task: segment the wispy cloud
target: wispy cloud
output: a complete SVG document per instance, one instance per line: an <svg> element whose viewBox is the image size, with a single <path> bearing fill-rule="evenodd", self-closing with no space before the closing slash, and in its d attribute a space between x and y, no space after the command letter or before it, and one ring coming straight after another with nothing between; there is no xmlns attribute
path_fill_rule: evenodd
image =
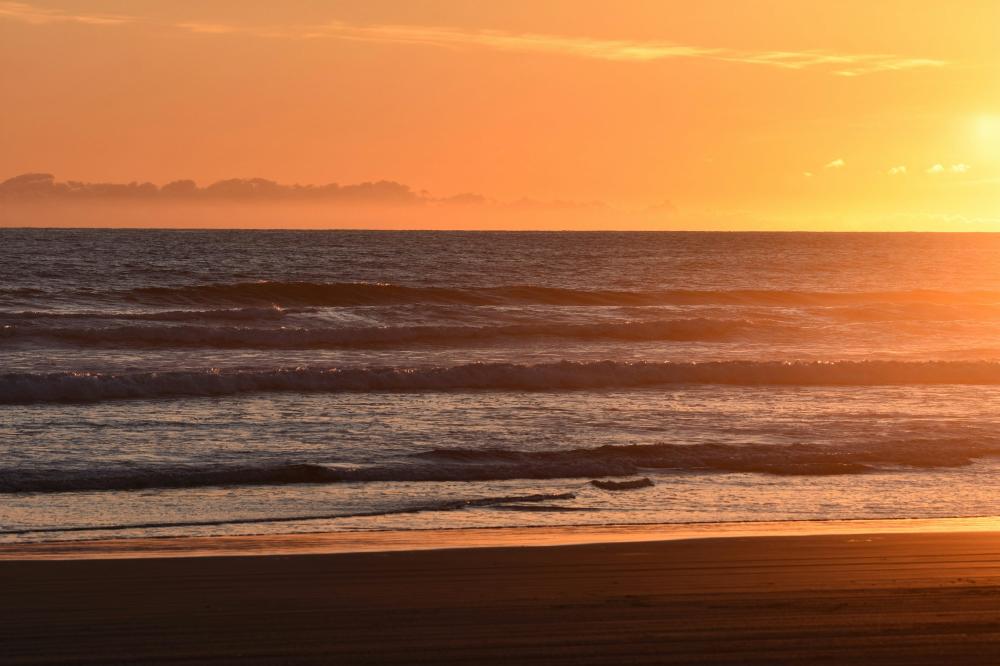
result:
<svg viewBox="0 0 1000 666"><path fill-rule="evenodd" d="M894 166L888 169L887 174L890 176L896 176L905 175L909 172L905 165L900 165L898 166Z"/></svg>
<svg viewBox="0 0 1000 666"><path fill-rule="evenodd" d="M838 169L845 168L846 164L845 160L839 158L834 160L833 160L825 165L824 168L829 169Z"/></svg>
<svg viewBox="0 0 1000 666"><path fill-rule="evenodd" d="M233 26L223 24L188 22L174 24L174 27L192 32L206 34L228 34L240 31Z"/></svg>
<svg viewBox="0 0 1000 666"><path fill-rule="evenodd" d="M359 41L419 45L446 48L476 48L525 53L539 53L622 62L646 62L676 59L701 59L795 70L821 69L840 76L854 76L873 72L944 66L946 61L910 58L881 54L838 54L821 51L747 51L725 48L690 45L667 41L613 40L531 33L523 34L489 30L471 31L445 27L402 25L375 25L361 26L334 22L314 27L294 35L301 38L329 38Z"/></svg>
<svg viewBox="0 0 1000 666"><path fill-rule="evenodd" d="M621 40L607 40L539 34L519 34L488 30L468 31L442 27L393 25L356 26L338 22L321 25L306 36L313 38L326 37L371 42L410 44L439 47L477 47L503 51L544 53L616 61L649 61L676 58L710 58L726 56L727 50L684 45L671 42L645 42Z"/></svg>
<svg viewBox="0 0 1000 666"><path fill-rule="evenodd" d="M130 16L113 14L80 14L51 9L39 8L22 2L0 2L0 18L12 19L34 24L63 23L77 23L93 25L117 25L134 22L134 18Z"/></svg>
<svg viewBox="0 0 1000 666"><path fill-rule="evenodd" d="M793 70L815 69L839 76L856 76L878 72L941 67L949 63L938 59L912 58L889 54L843 54L824 51L755 51L682 44L670 41L599 39L595 38L485 30L468 30L446 27L410 25L357 25L340 22L291 26L251 26L190 21L163 24L133 16L74 13L51 9L41 9L27 3L0 1L0 17L37 24L72 22L97 25L115 25L127 23L149 23L205 35L245 34L260 37L303 40L334 39L374 43L388 43L441 48L483 49L521 53L533 53L622 62L647 62L677 59L699 59Z"/></svg>

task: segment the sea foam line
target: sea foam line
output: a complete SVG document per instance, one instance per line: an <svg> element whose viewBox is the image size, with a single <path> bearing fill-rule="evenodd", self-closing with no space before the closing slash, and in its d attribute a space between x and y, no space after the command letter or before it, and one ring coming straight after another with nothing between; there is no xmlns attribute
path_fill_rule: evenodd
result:
<svg viewBox="0 0 1000 666"><path fill-rule="evenodd" d="M563 500L571 500L575 498L574 493L560 493L450 500L407 506L391 509L318 515L314 514L309 515L188 521L175 521L56 527L27 528L6 530L0 529L0 536L45 533L67 533L147 529L278 523L303 522L409 514L442 511L455 511L472 508L488 508L521 503L533 504Z"/></svg>
<svg viewBox="0 0 1000 666"><path fill-rule="evenodd" d="M561 338L589 340L662 341L722 341L745 337L771 337L805 332L788 325L764 321L696 318L692 319L611 322L587 324L542 323L483 326L464 326L442 325L326 328L286 327L279 328L183 325L159 326L124 325L99 327L0 326L0 340L15 341L49 340L85 346L138 347L261 348L275 349L372 348L393 345L443 343L467 344L500 339Z"/></svg>
<svg viewBox="0 0 1000 666"><path fill-rule="evenodd" d="M944 303L1000 303L1000 292L951 292L928 290L892 292L817 292L786 290L663 290L645 291L577 289L536 285L521 285L486 287L409 286L383 283L335 283L296 281L258 281L250 282L144 287L114 294L135 303L185 305L198 304L314 306L400 305L418 303L465 305L498 305L521 304L589 306L695 305L700 304L733 305L822 305L911 302Z"/></svg>

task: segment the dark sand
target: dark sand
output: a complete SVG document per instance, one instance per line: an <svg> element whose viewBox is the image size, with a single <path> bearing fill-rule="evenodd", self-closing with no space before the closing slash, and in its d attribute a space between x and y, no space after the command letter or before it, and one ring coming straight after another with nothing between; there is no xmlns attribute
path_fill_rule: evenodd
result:
<svg viewBox="0 0 1000 666"><path fill-rule="evenodd" d="M277 556L163 558L0 562L0 662L7 664L64 662L219 663L695 663L1000 664L1000 532L733 538L546 547Z"/></svg>

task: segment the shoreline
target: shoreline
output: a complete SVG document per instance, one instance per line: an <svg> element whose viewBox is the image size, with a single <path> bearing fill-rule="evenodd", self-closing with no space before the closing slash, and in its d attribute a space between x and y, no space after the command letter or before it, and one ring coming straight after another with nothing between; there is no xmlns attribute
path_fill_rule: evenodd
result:
<svg viewBox="0 0 1000 666"><path fill-rule="evenodd" d="M322 555L464 549L549 547L720 539L824 536L1000 532L1000 517L942 518L815 520L712 523L677 523L624 525L507 527L369 531L319 532L225 536L148 537L0 543L0 561L237 557L291 555Z"/></svg>

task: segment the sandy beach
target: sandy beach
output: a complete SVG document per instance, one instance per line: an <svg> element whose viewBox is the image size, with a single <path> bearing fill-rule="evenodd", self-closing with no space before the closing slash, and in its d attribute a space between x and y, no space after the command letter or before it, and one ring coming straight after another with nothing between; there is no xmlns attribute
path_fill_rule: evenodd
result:
<svg viewBox="0 0 1000 666"><path fill-rule="evenodd" d="M499 547L363 553L102 559L14 560L0 562L2 663L399 663L868 663L889 664L996 663L1000 658L1000 532L938 532L711 538L530 547ZM3 557L17 557L17 547L8 547Z"/></svg>

